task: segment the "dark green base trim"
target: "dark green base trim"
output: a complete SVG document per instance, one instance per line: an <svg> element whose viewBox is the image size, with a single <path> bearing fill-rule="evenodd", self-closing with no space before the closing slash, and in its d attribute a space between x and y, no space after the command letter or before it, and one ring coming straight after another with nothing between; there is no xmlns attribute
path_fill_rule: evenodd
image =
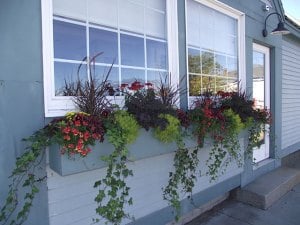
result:
<svg viewBox="0 0 300 225"><path fill-rule="evenodd" d="M181 201L182 209L182 216L190 212L195 209L195 206L200 207L206 203L234 189L235 188L240 186L241 180L240 174L235 176L213 186L198 193L193 195L193 203L192 205L189 199L185 199ZM136 221L129 223L129 225L164 225L170 221L174 220L174 215L171 207L167 207L162 209L144 217L136 220Z"/></svg>

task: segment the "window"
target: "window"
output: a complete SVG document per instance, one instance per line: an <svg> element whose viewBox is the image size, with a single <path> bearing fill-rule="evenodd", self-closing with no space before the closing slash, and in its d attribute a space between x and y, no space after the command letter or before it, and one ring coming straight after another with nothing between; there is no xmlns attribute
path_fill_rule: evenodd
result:
<svg viewBox="0 0 300 225"><path fill-rule="evenodd" d="M171 40L170 30L176 29L176 3L163 0L109 0L42 0L43 28L44 83L45 93L45 106L46 116L59 116L74 108L70 96L64 96L64 88L65 82L72 82L78 79L87 80L89 71L85 58L96 56L94 68L94 76L101 80L113 63L113 68L109 77L109 81L114 87L118 87L123 83L129 83L135 80L154 83L159 80L160 76L165 76L177 69L169 64L175 57L169 56L169 52L174 52L176 57L176 49L169 43L176 43L176 40Z"/></svg>
<svg viewBox="0 0 300 225"><path fill-rule="evenodd" d="M206 92L210 92L215 93L219 91L237 91L239 82L242 78L244 71L243 42L244 34L243 27L244 21L243 14L218 2L213 3L201 0L197 1L193 0L187 0L187 44L188 66L188 83L189 95L191 99L195 96L199 96Z"/></svg>

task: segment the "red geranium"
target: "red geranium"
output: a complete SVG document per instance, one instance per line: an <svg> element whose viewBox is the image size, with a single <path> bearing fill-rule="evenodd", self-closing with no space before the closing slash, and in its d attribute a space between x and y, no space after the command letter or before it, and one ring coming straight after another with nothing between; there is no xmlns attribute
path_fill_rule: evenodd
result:
<svg viewBox="0 0 300 225"><path fill-rule="evenodd" d="M104 129L102 121L95 117L85 113L80 112L76 113L72 112L73 113L68 113L65 117L59 120L55 120L55 125L59 129L56 129L55 138L56 136L57 141L62 147L61 154L67 153L70 156L77 154L84 157L92 150L88 147L91 145L94 145L96 140L102 142L104 139Z"/></svg>

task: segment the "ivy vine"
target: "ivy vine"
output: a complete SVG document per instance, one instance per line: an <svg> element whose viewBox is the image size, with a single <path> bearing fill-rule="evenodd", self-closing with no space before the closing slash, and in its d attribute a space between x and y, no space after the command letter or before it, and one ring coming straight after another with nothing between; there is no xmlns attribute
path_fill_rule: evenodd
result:
<svg viewBox="0 0 300 225"><path fill-rule="evenodd" d="M213 138L213 146L209 153L209 157L206 163L208 167L208 171L207 173L210 177L211 180L215 180L221 175L225 173L228 166L232 160L236 160L235 161L240 168L243 164L243 156L241 152L241 148L239 140L239 135L240 131L246 126L242 122L240 116L234 113L231 109L226 109L222 114L224 118L219 125L220 128L212 134Z"/></svg>
<svg viewBox="0 0 300 225"><path fill-rule="evenodd" d="M192 149L186 148L185 144L181 135L178 135L176 141L178 149L175 153L174 158L174 164L175 171L169 173L169 179L168 184L163 190L163 199L168 201L171 206L173 207L176 221L180 218L180 211L181 207L180 200L180 194L187 194L187 198L192 198L192 194L193 188L195 184L196 178L196 171L199 161L197 154L198 152L198 146Z"/></svg>
<svg viewBox="0 0 300 225"><path fill-rule="evenodd" d="M126 184L126 180L129 176L133 176L132 170L127 167L128 150L126 146L134 141L138 134L138 125L135 119L125 111L116 111L113 115L115 119L108 120L106 126L108 127L107 132L109 142L115 147L114 151L108 156L101 158L108 164L106 177L95 182L94 187L99 189L98 193L95 199L97 203L96 213L106 219L106 223L110 222L115 225L119 225L124 218L134 219L124 210L125 205L132 205L133 201L129 194L130 187ZM99 222L99 218L93 220Z"/></svg>
<svg viewBox="0 0 300 225"><path fill-rule="evenodd" d="M45 148L51 145L51 140L49 137L49 133L51 130L49 126L46 126L45 128L38 131L28 138L22 140L29 143L25 151L21 156L16 159L15 167L10 177L12 180L11 184L9 185L9 189L7 197L4 205L1 209L0 215L0 219L1 225L19 225L24 223L28 217L31 208L33 203L34 198L39 191L38 185L46 179L46 176L42 177L37 177L36 172L39 167L40 166L45 153ZM24 194L19 195L20 189L26 190Z"/></svg>

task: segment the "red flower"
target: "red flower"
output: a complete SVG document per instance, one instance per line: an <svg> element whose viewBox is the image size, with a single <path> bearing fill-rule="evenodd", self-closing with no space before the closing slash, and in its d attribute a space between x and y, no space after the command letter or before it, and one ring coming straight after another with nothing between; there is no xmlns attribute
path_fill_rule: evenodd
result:
<svg viewBox="0 0 300 225"><path fill-rule="evenodd" d="M68 135L66 135L62 138L64 138L64 140L70 140L72 138Z"/></svg>
<svg viewBox="0 0 300 225"><path fill-rule="evenodd" d="M138 81L136 81L132 83L131 86L132 87L129 87L130 90L137 91L144 87L144 85L143 85Z"/></svg>
<svg viewBox="0 0 300 225"><path fill-rule="evenodd" d="M74 144L68 144L67 148L68 147L70 149L74 149L75 145L74 147Z"/></svg>
<svg viewBox="0 0 300 225"><path fill-rule="evenodd" d="M76 137L79 133L79 132L76 128L72 128L72 132Z"/></svg>
<svg viewBox="0 0 300 225"><path fill-rule="evenodd" d="M87 131L85 132L83 137L86 142L90 136L90 133Z"/></svg>
<svg viewBox="0 0 300 225"><path fill-rule="evenodd" d="M71 130L71 128L70 127L66 127L64 128L63 129L63 133L68 134Z"/></svg>
<svg viewBox="0 0 300 225"><path fill-rule="evenodd" d="M122 90L126 88L128 85L127 83L123 83L122 82L121 87Z"/></svg>
<svg viewBox="0 0 300 225"><path fill-rule="evenodd" d="M75 126L81 126L81 121L79 120L77 120L74 122Z"/></svg>

